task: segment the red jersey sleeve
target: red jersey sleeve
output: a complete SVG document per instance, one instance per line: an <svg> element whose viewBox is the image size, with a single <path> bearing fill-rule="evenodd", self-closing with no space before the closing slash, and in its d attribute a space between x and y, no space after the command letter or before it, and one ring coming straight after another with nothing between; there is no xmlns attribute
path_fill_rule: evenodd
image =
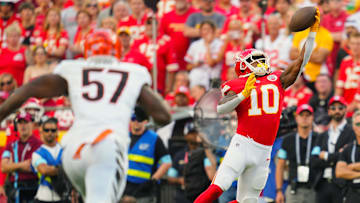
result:
<svg viewBox="0 0 360 203"><path fill-rule="evenodd" d="M68 34L66 30L63 30L60 35L59 44L59 46L65 46L67 47L69 43L69 39Z"/></svg>
<svg viewBox="0 0 360 203"><path fill-rule="evenodd" d="M225 96L231 91L235 92L236 93L240 93L243 89L245 85L247 78L240 78L232 80L226 82L221 85L221 91L224 96Z"/></svg>
<svg viewBox="0 0 360 203"><path fill-rule="evenodd" d="M358 88L356 93L354 97L354 101L359 102L360 102L360 88Z"/></svg>
<svg viewBox="0 0 360 203"><path fill-rule="evenodd" d="M175 49L172 42L170 37L168 36L163 36L166 38L163 40L167 40L166 46L168 46L167 48L166 63L166 67L167 71L171 72L175 72L178 71L179 67L178 62L177 64L177 59Z"/></svg>

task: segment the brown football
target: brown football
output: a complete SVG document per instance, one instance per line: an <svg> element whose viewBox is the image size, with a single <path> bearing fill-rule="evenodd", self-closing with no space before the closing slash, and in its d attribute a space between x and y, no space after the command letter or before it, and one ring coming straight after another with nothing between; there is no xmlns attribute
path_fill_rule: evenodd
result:
<svg viewBox="0 0 360 203"><path fill-rule="evenodd" d="M298 9L292 17L289 26L289 28L291 32L297 32L302 31L308 28L313 25L315 21L316 7L303 7L305 8Z"/></svg>

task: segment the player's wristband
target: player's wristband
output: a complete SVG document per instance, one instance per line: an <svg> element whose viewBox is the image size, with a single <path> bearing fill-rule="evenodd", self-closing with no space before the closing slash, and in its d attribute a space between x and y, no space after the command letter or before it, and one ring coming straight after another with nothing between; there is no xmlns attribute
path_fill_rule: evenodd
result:
<svg viewBox="0 0 360 203"><path fill-rule="evenodd" d="M237 94L237 95L240 101L240 102L244 100L246 98L243 93L243 91Z"/></svg>
<svg viewBox="0 0 360 203"><path fill-rule="evenodd" d="M276 188L276 192L282 192L282 188L278 188L277 190Z"/></svg>

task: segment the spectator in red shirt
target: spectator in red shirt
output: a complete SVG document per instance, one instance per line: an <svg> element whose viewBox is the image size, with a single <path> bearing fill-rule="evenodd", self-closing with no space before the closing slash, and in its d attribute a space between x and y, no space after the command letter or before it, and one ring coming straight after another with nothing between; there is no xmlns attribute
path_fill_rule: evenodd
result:
<svg viewBox="0 0 360 203"><path fill-rule="evenodd" d="M348 104L347 109L348 112L347 117L351 116L353 111L356 109L356 102L354 101L354 97L359 87L360 79L360 33L356 33L351 35L349 39L350 55L344 58L340 66L339 75L336 85L335 94L339 96L343 96Z"/></svg>
<svg viewBox="0 0 360 203"><path fill-rule="evenodd" d="M156 4L157 10L157 17L161 19L165 16L164 15L174 10L175 8L175 0L161 0L157 1L154 1L158 3ZM147 6L151 8L150 4L149 6L148 4Z"/></svg>
<svg viewBox="0 0 360 203"><path fill-rule="evenodd" d="M231 4L231 0L218 0L215 6L215 11L227 17L228 17L237 13L238 13L239 10L240 9L235 6Z"/></svg>
<svg viewBox="0 0 360 203"><path fill-rule="evenodd" d="M173 40L174 46L176 53L177 57L177 61L181 70L186 70L186 63L184 59L185 56L190 43L189 39L184 36L184 27L187 19L189 15L190 15L196 11L195 9L191 7L187 0L175 0L175 10L165 14L161 21L160 26L160 30L165 34L170 36Z"/></svg>
<svg viewBox="0 0 360 203"><path fill-rule="evenodd" d="M23 31L24 37L22 44L28 46L30 45L31 41L31 37L35 28L35 13L34 9L35 9L34 5L31 3L25 2L21 4L20 3L19 12L21 20L20 25Z"/></svg>
<svg viewBox="0 0 360 203"><path fill-rule="evenodd" d="M230 67L234 67L235 63L234 64L236 55L246 48L251 48L251 44L246 45L244 41L244 34L243 27L241 21L237 20L232 20L231 22L230 20L228 27L228 31L224 38L225 38L224 43L221 48L218 54L218 61L222 61L222 67L221 76L220 76L222 81L226 81L227 72Z"/></svg>
<svg viewBox="0 0 360 203"><path fill-rule="evenodd" d="M149 61L147 57L136 49L131 49L130 43L131 41L130 31L127 29L120 29L118 32L121 41L122 49L122 61L126 62L135 63L143 66L147 68L149 72L151 72L152 66Z"/></svg>
<svg viewBox="0 0 360 203"><path fill-rule="evenodd" d="M26 48L21 46L21 35L22 31L18 23L16 21L5 29L7 48L2 48L0 56L0 74L4 73L8 73L12 75L15 79L18 85L22 85L23 81L24 72L26 67L27 60L25 52L26 52Z"/></svg>
<svg viewBox="0 0 360 203"><path fill-rule="evenodd" d="M141 38L141 35L144 33L145 29L145 23L150 15L152 15L151 13L147 12L144 2L144 0L129 0L129 3L132 13L130 16L126 17L119 22L118 26L119 28L124 27L129 29L132 37L135 40Z"/></svg>
<svg viewBox="0 0 360 203"><path fill-rule="evenodd" d="M15 202L15 199L19 199L19 202L27 202L33 200L36 193L38 184L38 180L36 174L32 172L31 167L31 158L32 154L36 149L40 147L41 141L34 137L32 133L32 122L31 115L27 113L23 112L23 113L18 114L15 120L18 133L19 133L19 140L7 144L4 151L2 155L1 164L1 172L10 174L10 184L6 191L8 198L10 202ZM15 181L18 184L14 184ZM19 193L15 192L19 190Z"/></svg>
<svg viewBox="0 0 360 203"><path fill-rule="evenodd" d="M174 83L173 88L172 86L172 91L168 93L165 97L165 100L171 105L173 105L174 104L175 92L180 86L184 86L189 87L189 76L187 71L182 70L182 71L177 72L175 76Z"/></svg>
<svg viewBox="0 0 360 203"><path fill-rule="evenodd" d="M45 21L47 12L48 12L52 5L50 0L42 0L40 1L36 1L37 5L36 9L35 10L35 15L34 17L36 18L35 22L35 26L38 27L44 26L43 25Z"/></svg>
<svg viewBox="0 0 360 203"><path fill-rule="evenodd" d="M239 12L227 18L225 22L224 27L222 33L227 33L230 21L235 20L240 20L242 23L245 35L245 44L250 44L254 42L256 36L260 34L260 29L259 31L260 25L260 16L256 11L256 7L255 9L253 4L252 6L251 0L240 0L241 8L240 6Z"/></svg>
<svg viewBox="0 0 360 203"><path fill-rule="evenodd" d="M347 16L343 6L343 1L341 0L329 0L329 6L330 10L328 14L324 15L321 21L322 25L328 30L331 32L332 37L334 41L334 45L332 50L329 56L328 57L327 63L330 74L332 75L334 71L336 60L337 55L339 50L341 41L343 36L344 26Z"/></svg>
<svg viewBox="0 0 360 203"><path fill-rule="evenodd" d="M175 73L179 67L176 60L176 54L171 39L168 35L158 34L155 45L152 39L153 35L152 28L152 17L149 17L146 22L145 27L145 33L141 39L134 41L132 48L137 49L148 58L151 64L155 63L153 60L153 56L156 52L157 72L157 88L159 92L163 95L171 91L171 88L173 84Z"/></svg>
<svg viewBox="0 0 360 203"><path fill-rule="evenodd" d="M9 1L3 1L1 2L0 3L0 42L1 48L6 47L6 43L4 43L5 38L4 31L8 26L15 22L19 22L20 20L17 15L15 11L15 4Z"/></svg>
<svg viewBox="0 0 360 203"><path fill-rule="evenodd" d="M283 107L285 108L295 106L299 106L303 104L308 104L311 97L312 97L313 93L310 88L307 87L304 82L303 77L301 77L296 80L296 81L290 88L286 89L284 97L284 103Z"/></svg>
<svg viewBox="0 0 360 203"><path fill-rule="evenodd" d="M47 14L44 26L34 31L34 41L35 45L39 46L43 46L45 47L50 60L53 61L60 60L65 58L65 52L68 46L69 40L67 31L63 27L60 20L60 11L56 8L51 8Z"/></svg>
<svg viewBox="0 0 360 203"><path fill-rule="evenodd" d="M11 74L7 73L4 73L0 75L0 90L9 93L7 94L11 94L17 87L17 83L13 76Z"/></svg>
<svg viewBox="0 0 360 203"><path fill-rule="evenodd" d="M190 91L188 87L186 86L179 86L175 92L174 105L174 107L186 107L190 105L190 102L192 99L190 95Z"/></svg>
<svg viewBox="0 0 360 203"><path fill-rule="evenodd" d="M93 29L91 25L91 19L92 17L90 13L86 10L80 10L77 14L76 18L78 26L77 31L75 35L73 43L69 46L70 51L74 54L74 59L83 57L84 49L84 43L87 36L93 32Z"/></svg>

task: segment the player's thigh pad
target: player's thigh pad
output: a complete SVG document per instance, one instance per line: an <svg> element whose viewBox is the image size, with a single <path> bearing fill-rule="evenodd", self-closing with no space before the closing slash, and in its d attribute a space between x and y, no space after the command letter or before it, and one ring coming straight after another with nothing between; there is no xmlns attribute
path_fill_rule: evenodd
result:
<svg viewBox="0 0 360 203"><path fill-rule="evenodd" d="M236 180L236 179L243 171L246 165L246 155L245 157L247 147L247 143L242 140L239 136L241 135L235 135L232 139L228 149L223 160L216 174L216 176L213 182L213 184L214 184L218 185L221 189L226 190L231 186L232 182Z"/></svg>
<svg viewBox="0 0 360 203"><path fill-rule="evenodd" d="M67 176L73 185L79 193L83 196L85 195L85 180L84 182L87 165L87 160L82 158L83 159L74 159L73 156L81 144L80 142L73 141L75 142L72 144L67 145L64 149L62 158L62 162L63 168ZM86 147L83 148L87 148L87 145Z"/></svg>
<svg viewBox="0 0 360 203"><path fill-rule="evenodd" d="M85 180L86 188L86 203L114 203L119 201L121 197L125 187L126 181L126 174L128 167L127 151L127 147L120 144L113 136L119 136L115 134L111 134L101 142L93 146L91 150L92 154L92 160L91 164L87 168Z"/></svg>

